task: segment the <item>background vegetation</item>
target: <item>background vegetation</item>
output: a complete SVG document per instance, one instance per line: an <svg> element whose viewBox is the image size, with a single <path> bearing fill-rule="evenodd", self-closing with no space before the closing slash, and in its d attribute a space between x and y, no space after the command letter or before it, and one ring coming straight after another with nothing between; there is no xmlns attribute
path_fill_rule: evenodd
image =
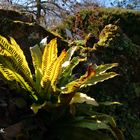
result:
<svg viewBox="0 0 140 140"><path fill-rule="evenodd" d="M98 8L95 10L84 10L64 21L62 25L58 26L57 31L65 38L73 37L79 39L86 38L87 34L91 33L89 39L87 36L87 40L89 40L88 46L95 48L94 55L89 53L89 61L95 63L99 64L103 63L118 62L120 66L115 70L121 75L115 79L113 79L108 81L103 84L99 84L91 89L89 89L89 94L95 93L97 97L101 102L105 100L113 101L114 100L120 101L124 105L120 106L103 107L102 111L106 111L117 119L120 127L122 128L127 139L139 139L140 125L139 115L140 85L139 75L140 67L139 63L140 57L140 44L139 39L140 35L140 31L138 27L140 23L140 12L136 11L121 9L108 9ZM72 31L68 34L66 30Z"/></svg>

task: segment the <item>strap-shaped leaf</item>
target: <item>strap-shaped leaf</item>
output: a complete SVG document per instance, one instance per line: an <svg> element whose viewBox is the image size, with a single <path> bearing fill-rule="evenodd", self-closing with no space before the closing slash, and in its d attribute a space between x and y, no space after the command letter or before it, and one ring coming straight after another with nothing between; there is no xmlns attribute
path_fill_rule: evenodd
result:
<svg viewBox="0 0 140 140"><path fill-rule="evenodd" d="M116 123L114 119L112 119L114 118L110 116L105 114L99 114L91 116L92 119L101 121L107 124L108 124L113 127L116 127Z"/></svg>
<svg viewBox="0 0 140 140"><path fill-rule="evenodd" d="M85 138L83 139L94 140L110 140L114 139L119 140L124 140L124 138L122 134L120 132L118 135L118 133L120 130L116 127L114 127L118 132L114 131L110 126L108 122L106 122L106 117L105 120L95 119L91 117L79 116L80 117L75 117L75 119L73 119L73 121L61 122L55 125L55 128L58 128L56 129L54 129L53 134L59 136L61 136L63 138L64 135L64 139L69 139L69 137L74 139L78 139L79 140ZM111 132L114 137L114 138L110 135L108 135L108 132ZM66 130L68 129L69 131ZM104 130L106 131L101 131ZM68 133L71 132L70 134ZM74 133L75 132L77 133ZM101 132L103 133L100 133Z"/></svg>
<svg viewBox="0 0 140 140"><path fill-rule="evenodd" d="M74 53L77 49L79 47L75 46L74 47L70 47L67 51L66 56L64 60L64 63L71 60L72 57ZM64 66L65 68L65 65Z"/></svg>
<svg viewBox="0 0 140 140"><path fill-rule="evenodd" d="M75 93L70 103L70 104L77 103L84 103L84 102L88 104L95 105L93 106L98 106L98 104L95 100L95 99L90 97L83 93L78 92L76 93Z"/></svg>
<svg viewBox="0 0 140 140"><path fill-rule="evenodd" d="M80 86L83 87L94 85L98 83L98 82L102 82L109 79L114 77L118 75L119 74L117 74L114 72L107 72L109 73L105 73L98 75L96 75L90 78L82 85Z"/></svg>
<svg viewBox="0 0 140 140"><path fill-rule="evenodd" d="M63 52L62 50L62 52L58 58L53 62L52 63L44 75L42 79L42 82L41 82L43 86L44 87L45 87L45 83L48 81L51 81L51 86L55 86L54 85L56 81L57 80L62 68L62 66L61 66L66 55L65 49Z"/></svg>
<svg viewBox="0 0 140 140"><path fill-rule="evenodd" d="M81 128L86 128L92 130L92 131L106 129L104 130L109 130L116 139L117 140L124 140L124 136L123 135L120 131L115 125L115 123L114 123L112 118L106 116L106 119L104 115L104 119L103 117L102 119L103 116L99 117L98 115L97 119L95 115L95 119L91 117L92 118L88 117L90 118L81 118L81 120L79 119L78 121L78 119L72 123L70 124L73 126ZM112 125L113 123L113 127L109 125ZM115 128L115 132L114 130Z"/></svg>
<svg viewBox="0 0 140 140"><path fill-rule="evenodd" d="M10 37L10 41L11 45L17 47L15 48L17 51L21 51L20 47L12 37Z"/></svg>
<svg viewBox="0 0 140 140"><path fill-rule="evenodd" d="M78 89L89 79L95 75L95 71L93 70L92 66L89 66L86 73L78 79L75 80L67 84L62 90L62 94L67 94L72 93L76 91L78 90L76 89Z"/></svg>
<svg viewBox="0 0 140 140"><path fill-rule="evenodd" d="M35 79L36 77L35 82L35 87L39 93L41 86L42 72L42 52L40 46L36 45L34 47L30 47L31 57L32 55L32 60L35 71Z"/></svg>
<svg viewBox="0 0 140 140"><path fill-rule="evenodd" d="M95 130L102 129L106 129L110 130L110 128L107 124L103 123L96 121L98 122L95 121L87 120L83 120L80 122L78 122L74 124L74 125L78 127L87 128L94 131Z"/></svg>
<svg viewBox="0 0 140 140"><path fill-rule="evenodd" d="M76 127L82 128L86 128L92 130L92 131L104 129L111 131L111 128L109 127L110 126L105 123L97 120L92 119L88 119L84 118L80 117L82 118L76 118L75 121L71 122L71 126Z"/></svg>
<svg viewBox="0 0 140 140"><path fill-rule="evenodd" d="M30 86L24 79L23 77L14 71L10 69L7 68L1 64L0 65L0 72L6 79L10 81L14 81L14 80L20 84L20 86L29 92L34 100L37 100L37 98L35 94L34 93L34 92Z"/></svg>
<svg viewBox="0 0 140 140"><path fill-rule="evenodd" d="M42 74L45 74L46 72L49 68L52 63L52 61L53 63L55 59L56 61L57 55L57 51L58 53L57 46L57 41L58 40L54 39L52 40L47 44L46 44L43 55L42 60Z"/></svg>
<svg viewBox="0 0 140 140"><path fill-rule="evenodd" d="M67 62L70 64L66 65L68 66L63 69L62 70L62 72L60 76L59 85L60 87L64 87L68 82L71 82L72 78L72 72L75 67L79 64L79 62L83 61L85 60L78 58L80 57L74 57L71 61L67 61L61 65L63 66L62 67L64 66L62 65L66 63Z"/></svg>
<svg viewBox="0 0 140 140"><path fill-rule="evenodd" d="M69 63L65 69L63 69L62 74L62 76L67 77L72 75L72 71L75 67L76 66L78 65L81 60L80 58L76 57L74 57L71 61L67 61L65 62L69 62ZM63 64L65 64L64 62ZM63 66L63 65L62 64L62 66Z"/></svg>
<svg viewBox="0 0 140 140"><path fill-rule="evenodd" d="M11 44L9 43L7 39L1 36L0 37L0 45L2 50L3 48L5 55L10 54L11 54L11 63L12 63L14 67L16 72L20 74L26 79L32 83L32 75L29 68L28 64L22 50L20 48L14 40L14 39L11 38Z"/></svg>
<svg viewBox="0 0 140 140"><path fill-rule="evenodd" d="M52 86L56 81L58 79L58 75L59 76L62 69L62 64L64 59L66 55L66 51L64 49L62 52L55 62L53 66L52 64L52 69L50 77Z"/></svg>
<svg viewBox="0 0 140 140"><path fill-rule="evenodd" d="M109 125L110 126L112 135L118 140L124 140L124 137L121 131L117 128L115 120L114 121L113 117L110 116L105 114L98 114L90 117L95 120L99 120L99 121Z"/></svg>
<svg viewBox="0 0 140 140"><path fill-rule="evenodd" d="M0 43L0 55L5 56L11 56L11 54L4 49Z"/></svg>
<svg viewBox="0 0 140 140"><path fill-rule="evenodd" d="M30 47L31 57L32 55L32 60L35 70L39 70L41 73L42 63L42 52L39 46L37 45L33 46L35 47Z"/></svg>
<svg viewBox="0 0 140 140"><path fill-rule="evenodd" d="M110 64L106 64L97 66L92 66L97 68L95 68L97 76L99 74L100 74L104 73L108 70L114 67L118 66L118 63L114 63Z"/></svg>

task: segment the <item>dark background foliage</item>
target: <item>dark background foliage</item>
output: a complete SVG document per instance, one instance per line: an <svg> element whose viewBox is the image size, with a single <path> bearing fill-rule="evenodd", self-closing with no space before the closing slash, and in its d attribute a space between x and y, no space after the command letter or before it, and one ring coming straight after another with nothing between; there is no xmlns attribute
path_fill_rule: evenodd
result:
<svg viewBox="0 0 140 140"><path fill-rule="evenodd" d="M67 33L66 35L65 29L70 30L72 35L76 38L77 36L81 39L83 39L90 33L97 38L100 42L90 45L97 49L89 55L90 62L96 62L97 64L117 62L120 65L114 69L119 75L117 78L111 79L102 83L98 84L95 86L89 89L88 94L96 98L98 102L109 101L118 101L122 103L122 105L107 106L99 108L98 111L113 115L117 121L120 127L123 131L127 140L138 140L140 137L139 132L140 134L140 114L139 110L140 110L139 104L140 100L140 81L139 77L140 67L139 60L140 62L140 40L139 42L140 34L140 27L139 29L140 21L140 12L136 11L120 9L105 9L101 8L94 10L85 10L80 12L66 20L65 20L63 24L59 26L57 30L60 34L66 38L68 38ZM110 26L106 26L107 24L111 24Z"/></svg>

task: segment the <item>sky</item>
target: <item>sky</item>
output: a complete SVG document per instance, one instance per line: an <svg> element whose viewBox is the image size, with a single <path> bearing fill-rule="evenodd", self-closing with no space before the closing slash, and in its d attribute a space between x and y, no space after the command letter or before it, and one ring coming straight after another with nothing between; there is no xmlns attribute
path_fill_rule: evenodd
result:
<svg viewBox="0 0 140 140"><path fill-rule="evenodd" d="M105 6L110 7L111 5L109 4L115 0L99 0L100 1L104 4ZM12 0L13 2L18 2L19 1L20 3L24 3L26 0ZM0 0L0 2L6 1L6 0ZM81 0L76 0L80 2ZM98 0L97 0L98 1ZM121 1L121 0L120 0Z"/></svg>
<svg viewBox="0 0 140 140"><path fill-rule="evenodd" d="M105 7L111 7L111 4L109 3L114 2L115 0L94 0L98 2L99 1L102 4L102 6L105 6ZM20 3L21 5L23 5L23 3L27 2L27 1L30 2L30 0L12 0L13 1L13 3L17 3L17 2ZM8 0L0 0L1 5L4 1L8 1ZM81 2L82 0L77 0L78 2ZM117 1L120 1L120 2L124 0L117 0ZM61 0L58 0L61 3ZM45 1L45 0L42 0ZM50 0L50 1L52 1ZM10 1L10 0L9 1ZM34 0L35 1L35 0ZM47 1L47 0L46 0Z"/></svg>

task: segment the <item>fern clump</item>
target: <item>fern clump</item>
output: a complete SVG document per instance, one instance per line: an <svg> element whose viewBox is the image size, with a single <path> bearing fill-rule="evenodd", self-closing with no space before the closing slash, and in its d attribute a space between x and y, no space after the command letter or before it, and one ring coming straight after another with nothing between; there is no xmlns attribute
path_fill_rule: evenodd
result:
<svg viewBox="0 0 140 140"><path fill-rule="evenodd" d="M73 69L80 63L78 62L85 61L77 56L73 56L74 52L79 48L75 46L68 49L67 51L65 50L62 51L58 57L57 43L57 39L52 39L47 45L46 41L34 46L30 48L32 59L33 64L35 72L31 74L31 71L29 67L23 52L13 38L10 38L10 42L2 36L0 36L0 72L3 78L14 83L17 82L16 86L22 89L22 88L26 90L32 100L32 104L31 108L35 114L40 109L50 110L50 108L54 109L60 107L62 108L62 113L67 106L70 113L75 116L74 120L71 122L67 122L71 127L84 128L89 129L93 131L100 129L105 129L110 130L115 137L119 137L115 130L117 130L116 125L110 118L108 121L109 116L104 116L103 118L99 115L88 115L84 116L79 120L76 116L76 111L75 113L77 103L85 103L89 105L98 106L98 104L95 99L90 97L85 94L80 92L83 87L91 86L108 79L116 76L117 74L114 72L105 72L108 70L118 65L116 63L110 64L106 64L98 66L96 65L89 65L87 69L86 73L77 78L73 74ZM105 118L106 122L103 121ZM119 135L121 134L119 131Z"/></svg>

